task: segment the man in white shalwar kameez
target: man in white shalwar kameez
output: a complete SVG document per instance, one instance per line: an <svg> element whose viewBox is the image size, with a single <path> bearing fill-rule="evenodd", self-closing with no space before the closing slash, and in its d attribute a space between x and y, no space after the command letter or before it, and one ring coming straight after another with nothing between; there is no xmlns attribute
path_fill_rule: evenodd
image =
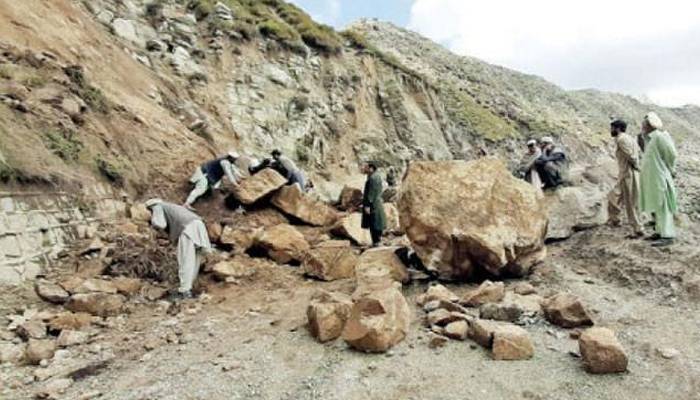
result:
<svg viewBox="0 0 700 400"><path fill-rule="evenodd" d="M179 268L179 276L180 284L177 298L192 298L192 289L200 268L201 258L201 253L210 251L211 246L206 227L201 217L184 207L157 199L151 199L145 205L152 212L151 224L158 229L167 230L171 241L177 241L177 257Z"/></svg>

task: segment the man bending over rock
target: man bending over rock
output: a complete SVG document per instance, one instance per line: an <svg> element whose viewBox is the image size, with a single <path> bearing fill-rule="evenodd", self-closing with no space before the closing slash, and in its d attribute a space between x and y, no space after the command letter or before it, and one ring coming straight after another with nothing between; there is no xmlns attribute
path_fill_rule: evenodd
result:
<svg viewBox="0 0 700 400"><path fill-rule="evenodd" d="M235 165L236 160L241 156L235 151L229 151L226 156L207 162L198 167L189 180L194 186L183 206L190 209L197 199L206 193L210 189L216 189L220 187L224 176L226 176L233 185L237 185L243 176Z"/></svg>
<svg viewBox="0 0 700 400"><path fill-rule="evenodd" d="M211 246L206 227L201 217L184 207L157 199L152 199L146 202L146 206L152 214L151 223L155 228L168 231L171 242L177 241L177 257L179 268L179 274L180 286L177 293L172 296L173 300L192 298L192 288L199 271L201 260L201 253L209 251Z"/></svg>

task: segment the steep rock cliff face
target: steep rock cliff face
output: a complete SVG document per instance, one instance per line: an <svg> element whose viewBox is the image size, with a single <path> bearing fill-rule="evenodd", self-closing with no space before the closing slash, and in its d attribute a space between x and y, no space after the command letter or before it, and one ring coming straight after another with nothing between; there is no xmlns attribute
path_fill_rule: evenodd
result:
<svg viewBox="0 0 700 400"><path fill-rule="evenodd" d="M607 130L608 117L615 115L637 122L650 108L659 112L678 139L693 144L700 115L697 108L667 109L646 105L629 97L591 91L567 92L541 79L454 54L420 36L386 23L360 21L342 35L314 22L299 9L280 0L177 1L173 0L59 0L6 2L0 11L0 132L0 177L5 182L38 182L65 185L103 180L141 194L173 195L183 190L183 182L197 164L232 147L261 157L278 147L303 165L324 193L338 194L339 185L357 175L357 160L370 159L402 169L409 159L472 159L484 150L512 161L519 157L523 139L551 135L560 138L581 170L609 165Z"/></svg>

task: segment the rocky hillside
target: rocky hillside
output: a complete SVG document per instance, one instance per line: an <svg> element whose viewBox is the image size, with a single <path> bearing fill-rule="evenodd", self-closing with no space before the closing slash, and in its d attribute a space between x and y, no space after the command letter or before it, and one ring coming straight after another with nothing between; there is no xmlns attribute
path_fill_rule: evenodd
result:
<svg viewBox="0 0 700 400"><path fill-rule="evenodd" d="M324 181L342 182L357 173L357 160L372 159L400 167L409 159L473 158L481 147L510 157L517 155L522 138L547 135L560 136L580 163L594 163L605 140L608 118L614 115L637 121L651 109L657 110L680 140L694 138L700 121L699 108L665 109L643 104L629 97L591 91L567 92L539 78L456 55L418 35L385 23L362 21L341 34L312 21L303 11L281 0L140 0L50 1L5 2L0 11L0 177L7 185L13 182L67 185L105 180L139 194L158 190L163 194L180 188L182 180L199 162L234 146L248 153L261 155L279 147L306 167L320 188L337 190L337 185L324 185Z"/></svg>

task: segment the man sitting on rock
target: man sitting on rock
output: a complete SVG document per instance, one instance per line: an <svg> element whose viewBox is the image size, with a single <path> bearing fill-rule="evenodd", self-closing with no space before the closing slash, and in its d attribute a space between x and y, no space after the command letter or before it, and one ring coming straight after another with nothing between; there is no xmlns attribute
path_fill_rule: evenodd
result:
<svg viewBox="0 0 700 400"><path fill-rule="evenodd" d="M152 199L146 202L146 207L151 211L151 223L155 228L168 231L169 237L172 242L177 241L177 255L180 285L177 293L170 297L174 300L192 298L192 289L200 268L201 258L201 252L210 250L211 246L206 227L200 216L182 206L166 202L160 199Z"/></svg>
<svg viewBox="0 0 700 400"><path fill-rule="evenodd" d="M198 167L189 180L194 186L183 206L190 209L197 199L206 193L210 189L216 189L220 187L224 176L226 176L233 185L237 185L242 176L235 163L240 156L236 151L229 151L226 156L207 162Z"/></svg>
<svg viewBox="0 0 700 400"><path fill-rule="evenodd" d="M548 190L555 189L564 183L568 168L568 159L563 149L554 145L554 140L550 137L545 137L540 140L542 153L539 158L535 161L535 166L540 179L543 184L543 189Z"/></svg>
<svg viewBox="0 0 700 400"><path fill-rule="evenodd" d="M273 160L271 167L275 169L283 175L288 181L288 185L298 184L303 193L306 191L306 185L303 172L300 170L292 160L282 154L280 150L274 150L272 153Z"/></svg>
<svg viewBox="0 0 700 400"><path fill-rule="evenodd" d="M516 171L516 176L530 183L537 188L541 188L541 182L535 168L535 163L541 155L541 151L537 145L537 141L533 139L527 142L527 151L518 165Z"/></svg>
<svg viewBox="0 0 700 400"><path fill-rule="evenodd" d="M363 194L363 200L362 229L369 229L372 240L373 247L378 247L381 241L382 235L386 227L386 218L382 196L383 188L383 183L376 164L370 161L363 166L363 171L367 176L367 178Z"/></svg>

